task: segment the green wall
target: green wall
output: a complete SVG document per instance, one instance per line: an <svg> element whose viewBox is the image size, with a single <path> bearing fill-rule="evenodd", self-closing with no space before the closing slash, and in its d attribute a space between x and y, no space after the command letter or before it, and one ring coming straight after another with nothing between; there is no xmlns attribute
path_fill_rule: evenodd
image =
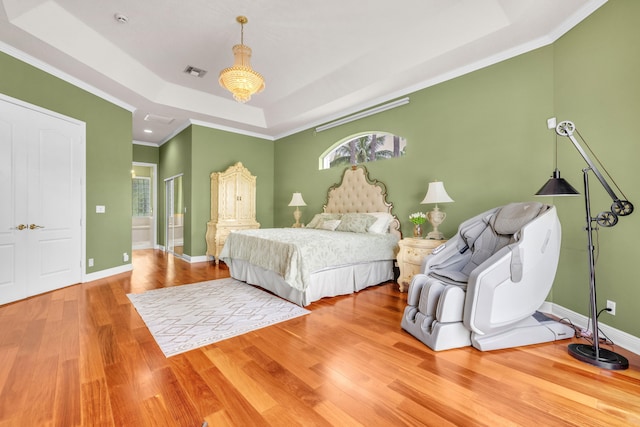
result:
<svg viewBox="0 0 640 427"><path fill-rule="evenodd" d="M318 133L312 129L276 141L275 189L276 226L287 226L292 222L292 208L286 207L293 191L301 191L308 206L303 208L303 222L307 223L326 201L326 190L332 184L340 181L344 168L318 171L318 157L332 144L349 135L370 130L394 133L407 138L407 154L402 157L367 164L370 176L385 183L396 214L401 222L404 235L412 235L412 225L408 218L411 212L431 210L434 206L420 205L431 180L442 180L455 203L439 205L449 215L440 230L450 237L462 220L493 207L513 201L530 199L549 173L552 145L540 145L539 141L549 140L545 124L553 109L553 49L547 47L476 72L412 94L408 105Z"/></svg>
<svg viewBox="0 0 640 427"><path fill-rule="evenodd" d="M165 232L165 218L166 214L165 197L165 180L174 176L182 175L181 183L182 187L182 199L187 211L184 216L184 253L192 256L190 236L190 231L192 227L191 220L191 207L192 193L191 188L192 172L191 168L192 132L192 128L188 127L170 140L161 146L159 150L158 193L158 244L162 245L166 245Z"/></svg>
<svg viewBox="0 0 640 427"><path fill-rule="evenodd" d="M165 245L164 228L164 180L169 177L184 173L183 185L184 201L187 210L185 217L185 230L184 253L189 256L203 256L206 252L206 242L205 238L207 223L210 219L210 173L224 171L230 166L240 161L257 177L256 216L262 227L273 227L274 161L274 145L272 141L227 132L196 125L192 125L160 147L159 198L159 222L161 223L159 233L159 244Z"/></svg>
<svg viewBox="0 0 640 427"><path fill-rule="evenodd" d="M76 119L86 123L86 258L94 258L94 266L86 269L88 273L117 267L131 262L123 262L123 253L131 254L131 211L132 113L10 56L0 52L0 92L9 96ZM103 205L107 208L105 214L95 214L95 205Z"/></svg>
<svg viewBox="0 0 640 427"><path fill-rule="evenodd" d="M193 145L191 162L193 178L192 185L193 195L199 195L192 200L191 218L193 226L191 232L191 253L195 255L204 255L206 251L206 243L205 236L207 223L210 219L210 173L225 171L229 167L240 161L256 178L256 218L263 228L274 227L274 145L273 141L231 133L201 126L192 125Z"/></svg>
<svg viewBox="0 0 640 427"><path fill-rule="evenodd" d="M155 164L157 165L159 162L159 147L149 146L137 144L132 145L132 160L135 162Z"/></svg>
<svg viewBox="0 0 640 427"><path fill-rule="evenodd" d="M323 207L328 186L339 181L343 170L317 171L318 158L323 151L342 138L362 131L386 131L406 137L408 144L406 157L371 163L368 167L371 176L386 183L394 211L401 221L404 235L410 235L412 226L408 219L410 212L432 209L419 204L431 180L443 180L455 203L439 206L449 215L440 229L448 236L453 235L461 221L489 208L512 201L535 200L533 195L553 172L555 133L546 129L546 119L555 116L560 120L572 120L623 191L619 196L640 206L640 170L635 166L640 153L634 124L640 112L640 61L635 41L640 40L640 28L635 21L640 14L640 1L618 0L609 2L552 45L412 94L409 105L319 133L311 129L276 141L275 194L276 226L287 226L292 220L291 208L286 207L293 191L301 191L308 206L303 209L303 222L307 222ZM603 308L607 299L617 301L617 316L602 315L600 321L640 338L640 324L634 316L640 309L640 290L632 266L640 251L634 243L640 232L640 212L621 219L616 227L599 230L597 258L598 307ZM537 199L556 204L563 227L563 243L559 269L550 300L585 316L589 315L588 260L583 197ZM558 163L563 175L577 188L582 188L582 170L586 165L567 138L559 138ZM591 177L593 215L610 209L611 201L596 179Z"/></svg>
<svg viewBox="0 0 640 427"><path fill-rule="evenodd" d="M637 121L640 114L640 57L637 46L640 35L637 19L640 15L640 2L633 0L615 0L608 3L554 44L555 113L559 120L572 120L596 156L602 163L613 179L607 179L612 186L615 182L624 193L616 191L619 197L631 201L637 209L631 216L620 217L617 226L599 229L596 240L596 269L598 308L605 308L607 299L617 301L616 316L604 314L599 318L603 322L640 338L640 324L637 320L637 314L640 310L640 287L633 265L640 257L640 250L635 240L640 234L640 171L637 164L640 154ZM587 315L589 291L588 259L584 201L582 197L554 199L558 207L563 228L564 240L562 258L554 293L554 303ZM558 166L563 175L574 187L582 192L583 186L582 169L587 165L566 137L559 140ZM611 199L591 173L590 178L592 216L611 209Z"/></svg>

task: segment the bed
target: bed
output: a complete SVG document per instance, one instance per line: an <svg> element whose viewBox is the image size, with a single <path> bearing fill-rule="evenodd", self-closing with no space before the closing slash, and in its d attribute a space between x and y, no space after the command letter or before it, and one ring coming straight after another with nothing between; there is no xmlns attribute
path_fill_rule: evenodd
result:
<svg viewBox="0 0 640 427"><path fill-rule="evenodd" d="M278 228L234 231L228 236L219 258L229 267L231 277L262 288L299 305L305 306L322 298L355 293L367 287L380 284L394 279L394 263L401 234L399 221L392 213L392 205L386 201L386 188L383 183L370 179L364 166L346 168L340 183L333 186L328 190L327 201L322 213L316 214L311 222L302 228Z"/></svg>

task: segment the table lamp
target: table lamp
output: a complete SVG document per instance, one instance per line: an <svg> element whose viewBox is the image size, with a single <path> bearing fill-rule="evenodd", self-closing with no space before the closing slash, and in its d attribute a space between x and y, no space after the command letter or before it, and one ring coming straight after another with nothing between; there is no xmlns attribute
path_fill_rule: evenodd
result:
<svg viewBox="0 0 640 427"><path fill-rule="evenodd" d="M293 214L295 221L292 227L295 228L300 228L303 226L300 222L301 215L301 211L299 210L299 206L306 206L306 203L304 201L300 192L294 192L291 200L288 206L295 206L296 208Z"/></svg>
<svg viewBox="0 0 640 427"><path fill-rule="evenodd" d="M428 204L435 203L435 208L426 215L433 228L433 231L429 232L426 237L427 239L444 240L444 235L438 230L438 226L442 224L446 217L446 213L439 210L438 203L447 203L454 202L447 193L444 187L443 182L439 181L430 182L427 193L421 204Z"/></svg>

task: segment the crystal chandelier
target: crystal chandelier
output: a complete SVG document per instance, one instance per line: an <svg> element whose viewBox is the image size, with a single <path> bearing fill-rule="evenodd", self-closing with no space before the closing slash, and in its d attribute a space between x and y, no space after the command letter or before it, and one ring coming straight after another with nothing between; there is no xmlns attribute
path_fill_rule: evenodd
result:
<svg viewBox="0 0 640 427"><path fill-rule="evenodd" d="M251 49L243 43L243 29L248 20L245 16L237 16L236 21L241 24L241 43L232 47L234 55L234 65L221 71L219 77L219 82L222 87L228 90L232 93L235 100L241 103L249 102L251 95L261 92L265 87L264 77L259 73L253 70L250 65Z"/></svg>

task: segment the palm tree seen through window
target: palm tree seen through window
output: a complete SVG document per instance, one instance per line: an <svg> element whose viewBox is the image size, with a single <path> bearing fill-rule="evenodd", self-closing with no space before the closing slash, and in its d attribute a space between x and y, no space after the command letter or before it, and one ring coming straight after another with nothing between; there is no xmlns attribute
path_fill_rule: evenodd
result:
<svg viewBox="0 0 640 427"><path fill-rule="evenodd" d="M326 169L332 167L358 164L397 157L404 155L406 148L406 140L399 136L383 132L368 132L351 136L339 141L321 157L321 168Z"/></svg>

